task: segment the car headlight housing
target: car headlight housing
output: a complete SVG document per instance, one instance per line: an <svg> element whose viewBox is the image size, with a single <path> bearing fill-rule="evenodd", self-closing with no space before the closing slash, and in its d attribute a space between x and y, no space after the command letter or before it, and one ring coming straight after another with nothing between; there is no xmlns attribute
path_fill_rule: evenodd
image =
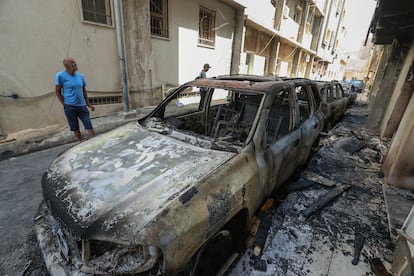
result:
<svg viewBox="0 0 414 276"><path fill-rule="evenodd" d="M88 240L82 239L82 261L83 265L79 268L81 272L89 273L108 274L121 273L119 274L140 273L145 272L154 268L158 268L157 264L159 263L161 254L159 249L153 246L135 245L126 245L98 240Z"/></svg>

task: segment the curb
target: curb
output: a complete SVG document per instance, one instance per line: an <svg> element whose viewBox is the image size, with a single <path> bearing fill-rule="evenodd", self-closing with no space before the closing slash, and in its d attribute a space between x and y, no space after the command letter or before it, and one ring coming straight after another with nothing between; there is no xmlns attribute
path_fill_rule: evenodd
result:
<svg viewBox="0 0 414 276"><path fill-rule="evenodd" d="M19 140L20 139L14 140L0 144L0 161L34 152L67 144L77 141L72 132L66 127L63 131L61 130L56 132L50 131L39 135L35 135L25 139ZM95 131L97 135L104 133L131 122L136 121L142 118L152 110L152 108L143 108L138 110L126 113L122 112L115 114L105 115L98 117L91 118Z"/></svg>

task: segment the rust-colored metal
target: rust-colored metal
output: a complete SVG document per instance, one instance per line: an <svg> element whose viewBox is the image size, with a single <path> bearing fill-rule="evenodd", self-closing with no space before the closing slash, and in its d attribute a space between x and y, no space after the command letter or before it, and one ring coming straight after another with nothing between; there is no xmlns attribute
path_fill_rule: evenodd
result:
<svg viewBox="0 0 414 276"><path fill-rule="evenodd" d="M231 233L239 235L251 225L256 210L262 205L263 201L293 173L297 166L306 162L323 124L322 110L312 100L311 81L305 79L265 80L229 80L212 78L194 80L176 89L151 113L137 123L132 123L84 142L70 149L55 160L43 178L42 183L46 205L42 209L42 219L35 221L38 237L49 271L63 265L52 229L61 229L61 239L66 241L74 266L67 268L75 274L80 271L99 274L141 272L152 268L158 263L162 272L167 275L178 273L208 245L207 241L219 233ZM297 87L306 88L307 102L300 101L308 107L304 118L295 91ZM207 87L206 101L202 105L195 100L202 101L198 87ZM216 119L223 109L235 111ZM127 256L135 261L126 263L118 256ZM226 92L218 100L214 91ZM105 252L100 252L98 248L107 248ZM271 201L264 205L269 208Z"/></svg>

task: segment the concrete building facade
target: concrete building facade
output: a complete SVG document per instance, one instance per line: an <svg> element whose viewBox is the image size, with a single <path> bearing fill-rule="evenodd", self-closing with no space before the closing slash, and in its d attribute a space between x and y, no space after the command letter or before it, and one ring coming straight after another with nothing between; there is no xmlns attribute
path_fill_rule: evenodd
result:
<svg viewBox="0 0 414 276"><path fill-rule="evenodd" d="M369 113L367 121L367 127L380 133L381 137L392 138L392 142L383 164L386 183L414 191L414 122L413 118L414 114L414 14L414 2L407 0L396 3L390 0L380 0L370 27L373 34L373 42L380 47L380 59L369 100Z"/></svg>
<svg viewBox="0 0 414 276"><path fill-rule="evenodd" d="M54 124L65 122L62 106L57 99L54 92L54 76L59 71L64 70L62 59L68 56L75 58L78 64L79 70L86 77L88 94L96 108L92 116L122 110L121 77L114 4L116 0L100 0L88 1L82 0L29 2L21 0L6 0L1 2L0 15L0 32L2 36L0 75L0 128L4 134L31 128L39 128ZM167 88L195 78L201 70L204 63L210 63L212 67L208 75L229 74L233 64L233 52L240 53L240 43L234 40L242 34L235 35L237 15L243 13L243 7L233 1L195 1L183 0L171 1L123 0L122 11L128 85L131 108L158 104ZM238 65L240 59L234 58Z"/></svg>
<svg viewBox="0 0 414 276"><path fill-rule="evenodd" d="M335 58L339 48L337 42L341 19L344 14L343 4L345 0L275 0L263 1L241 0L152 0L62 0L35 2L19 0L6 0L1 2L0 17L0 33L2 37L0 76L0 134L41 127L65 122L63 110L54 93L54 75L63 69L62 61L67 55L76 59L80 71L86 77L88 94L96 108L91 116L96 116L122 110L122 102L128 97L128 109L158 104L170 88L195 78L206 62L212 66L207 76L243 73L314 78L339 78L340 73L328 74L328 64L334 64L332 71L341 71L341 64L335 65ZM123 93L126 85L127 93Z"/></svg>

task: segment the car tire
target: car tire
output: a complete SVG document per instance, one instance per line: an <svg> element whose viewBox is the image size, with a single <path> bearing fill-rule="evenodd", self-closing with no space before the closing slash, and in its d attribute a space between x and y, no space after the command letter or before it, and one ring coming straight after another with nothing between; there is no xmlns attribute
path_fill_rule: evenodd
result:
<svg viewBox="0 0 414 276"><path fill-rule="evenodd" d="M231 231L224 229L217 233L204 244L198 251L193 258L190 266L189 275L193 276L216 275L217 273L231 256L233 253L233 240L232 236Z"/></svg>

